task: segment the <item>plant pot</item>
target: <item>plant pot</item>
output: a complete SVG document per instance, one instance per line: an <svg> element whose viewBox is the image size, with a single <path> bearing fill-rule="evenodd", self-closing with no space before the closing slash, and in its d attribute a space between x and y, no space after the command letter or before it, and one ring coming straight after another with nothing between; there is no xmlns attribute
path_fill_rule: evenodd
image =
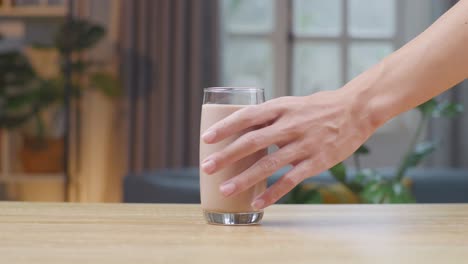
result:
<svg viewBox="0 0 468 264"><path fill-rule="evenodd" d="M63 172L63 151L64 147L62 138L48 138L41 140L31 137L25 137L23 147L20 152L20 157L22 164L23 169L25 173L58 173Z"/></svg>

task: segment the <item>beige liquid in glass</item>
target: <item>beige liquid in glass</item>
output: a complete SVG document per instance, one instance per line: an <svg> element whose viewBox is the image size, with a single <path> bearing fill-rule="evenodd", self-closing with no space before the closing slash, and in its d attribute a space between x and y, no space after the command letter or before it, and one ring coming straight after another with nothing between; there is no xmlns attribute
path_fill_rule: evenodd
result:
<svg viewBox="0 0 468 264"><path fill-rule="evenodd" d="M200 170L201 207L206 211L225 213L242 213L255 211L251 206L253 199L265 191L266 187L266 180L260 182L249 189L239 194L227 198L218 190L221 184L231 178L238 175L242 172L247 169L261 158L267 154L267 149L257 152L213 174L209 175ZM206 104L202 106L201 127L201 135L212 125L245 106L241 105ZM205 144L201 139L200 144L200 164L207 157L213 153L218 151L224 148L248 131L243 132L233 136L215 144Z"/></svg>

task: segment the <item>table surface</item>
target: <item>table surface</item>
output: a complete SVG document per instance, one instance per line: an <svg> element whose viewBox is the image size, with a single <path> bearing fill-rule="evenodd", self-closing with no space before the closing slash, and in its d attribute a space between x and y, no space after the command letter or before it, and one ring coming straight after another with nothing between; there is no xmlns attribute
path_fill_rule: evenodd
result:
<svg viewBox="0 0 468 264"><path fill-rule="evenodd" d="M243 263L395 263L468 263L468 205L278 205L267 208L262 225L255 226L215 226L204 223L199 205L112 204L18 203L14 202L0 203L0 263L97 263L101 264L132 263Z"/></svg>

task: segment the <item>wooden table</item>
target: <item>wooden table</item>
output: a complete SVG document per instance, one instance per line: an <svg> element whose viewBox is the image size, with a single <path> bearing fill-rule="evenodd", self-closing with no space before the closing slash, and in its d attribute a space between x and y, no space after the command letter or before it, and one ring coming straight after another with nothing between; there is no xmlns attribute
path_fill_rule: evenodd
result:
<svg viewBox="0 0 468 264"><path fill-rule="evenodd" d="M264 263L468 263L468 205L337 205L331 206L315 205L279 205L266 209L263 225L242 227L206 225L202 218L199 206L195 205L78 204L0 203L0 263L97 263L101 264L132 263L235 263L239 264Z"/></svg>

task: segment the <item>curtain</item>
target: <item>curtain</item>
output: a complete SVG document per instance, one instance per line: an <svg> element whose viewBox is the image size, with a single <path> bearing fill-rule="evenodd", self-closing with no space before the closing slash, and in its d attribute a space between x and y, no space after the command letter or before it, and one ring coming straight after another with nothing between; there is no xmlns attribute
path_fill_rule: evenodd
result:
<svg viewBox="0 0 468 264"><path fill-rule="evenodd" d="M203 88L216 85L218 74L218 52L219 44L218 21L218 0L123 0L121 11L121 71L128 98L128 172L138 172L163 168L173 168L198 165L199 125Z"/></svg>
<svg viewBox="0 0 468 264"><path fill-rule="evenodd" d="M451 119L434 119L431 123L429 131L429 138L438 142L438 147L431 159L428 165L432 167L468 167L468 138L465 136L468 135L468 81L464 81L439 97L440 100L445 100L458 103L464 106L465 112L458 117ZM437 18L455 4L459 0L433 0L434 10L434 17Z"/></svg>

